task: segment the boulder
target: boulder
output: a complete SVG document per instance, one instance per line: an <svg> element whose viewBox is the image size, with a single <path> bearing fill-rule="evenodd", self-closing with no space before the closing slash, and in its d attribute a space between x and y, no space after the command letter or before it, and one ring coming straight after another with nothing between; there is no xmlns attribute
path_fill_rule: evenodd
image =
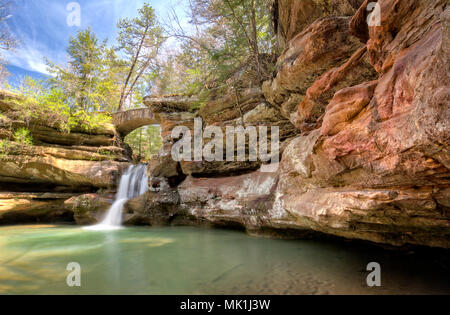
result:
<svg viewBox="0 0 450 315"><path fill-rule="evenodd" d="M64 206L72 211L73 211L74 221L79 225L93 225L98 223L102 221L112 204L114 200L114 196L110 195L106 196L97 194L83 194L85 195L76 196L71 198L64 201Z"/></svg>
<svg viewBox="0 0 450 315"><path fill-rule="evenodd" d="M179 196L175 188L171 188L167 180L163 178L161 178L157 185L151 185L150 191L140 197L129 200L125 205L124 210L124 224L129 225L150 225L154 226L171 224L176 217L185 217L186 213L179 207Z"/></svg>

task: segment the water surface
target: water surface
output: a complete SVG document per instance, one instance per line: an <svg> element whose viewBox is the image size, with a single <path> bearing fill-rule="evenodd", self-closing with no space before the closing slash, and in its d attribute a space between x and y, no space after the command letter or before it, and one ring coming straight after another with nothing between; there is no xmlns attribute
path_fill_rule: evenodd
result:
<svg viewBox="0 0 450 315"><path fill-rule="evenodd" d="M243 233L234 231L179 227L175 228L127 228L115 231L86 231L79 227L57 226L14 226L0 228L0 294L389 294L450 293L449 260L448 251L428 251L424 253L401 253L383 250L367 245L356 245L352 243L335 243L297 240L293 241L267 239L250 237ZM382 287L369 289L366 284L367 264L373 261L380 263L382 270ZM71 261L81 264L81 288L69 288L66 283L66 278L69 273L66 268Z"/></svg>

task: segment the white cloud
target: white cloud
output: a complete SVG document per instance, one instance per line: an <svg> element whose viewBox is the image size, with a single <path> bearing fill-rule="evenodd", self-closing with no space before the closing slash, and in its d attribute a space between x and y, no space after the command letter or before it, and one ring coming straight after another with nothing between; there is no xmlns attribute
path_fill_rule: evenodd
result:
<svg viewBox="0 0 450 315"><path fill-rule="evenodd" d="M25 47L26 48L21 48L19 53L9 52L5 53L4 59L10 64L27 70L40 72L48 75L47 67L44 61L44 55L40 51L29 46Z"/></svg>
<svg viewBox="0 0 450 315"><path fill-rule="evenodd" d="M75 34L80 29L76 27L69 27L66 22L67 15L66 4L70 1L52 0L25 0L16 2L12 10L12 17L7 20L8 25L16 36L21 40L22 44L16 51L3 54L3 58L12 65L20 67L24 69L48 74L47 68L44 57L58 64L64 64L66 60L66 54L65 50L70 36ZM146 2L153 6L159 16L164 17L172 4L179 13L183 14L184 8L178 0L78 0L81 6L81 27L85 28L89 25L101 39L108 38L110 44L114 43L116 32L116 22L121 18L135 16L139 8Z"/></svg>

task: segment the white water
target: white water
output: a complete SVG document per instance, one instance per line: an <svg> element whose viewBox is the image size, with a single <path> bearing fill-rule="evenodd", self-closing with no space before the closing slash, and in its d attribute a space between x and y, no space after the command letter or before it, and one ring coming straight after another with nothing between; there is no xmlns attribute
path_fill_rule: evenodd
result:
<svg viewBox="0 0 450 315"><path fill-rule="evenodd" d="M97 225L85 228L84 229L98 231L105 230L113 230L120 229L122 224L122 220L123 208L127 201L144 194L149 190L148 181L146 174L146 165L130 166L121 177L120 183L116 199L114 203L109 210L104 220Z"/></svg>

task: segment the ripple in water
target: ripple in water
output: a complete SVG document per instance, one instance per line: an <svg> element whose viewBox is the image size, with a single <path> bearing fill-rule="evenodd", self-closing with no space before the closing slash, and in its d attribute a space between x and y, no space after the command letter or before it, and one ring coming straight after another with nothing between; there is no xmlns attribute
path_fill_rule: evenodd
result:
<svg viewBox="0 0 450 315"><path fill-rule="evenodd" d="M239 232L196 228L130 228L102 233L87 231L77 227L24 226L0 228L0 294L405 294L450 293L449 256L448 251L428 250L424 253L408 254L383 250L371 247L344 243L329 243L310 241L288 241L253 238ZM366 265L372 261L380 262L382 269L382 288L368 288L366 284ZM67 266L71 262L78 262L82 269L81 288L70 288L66 286Z"/></svg>

